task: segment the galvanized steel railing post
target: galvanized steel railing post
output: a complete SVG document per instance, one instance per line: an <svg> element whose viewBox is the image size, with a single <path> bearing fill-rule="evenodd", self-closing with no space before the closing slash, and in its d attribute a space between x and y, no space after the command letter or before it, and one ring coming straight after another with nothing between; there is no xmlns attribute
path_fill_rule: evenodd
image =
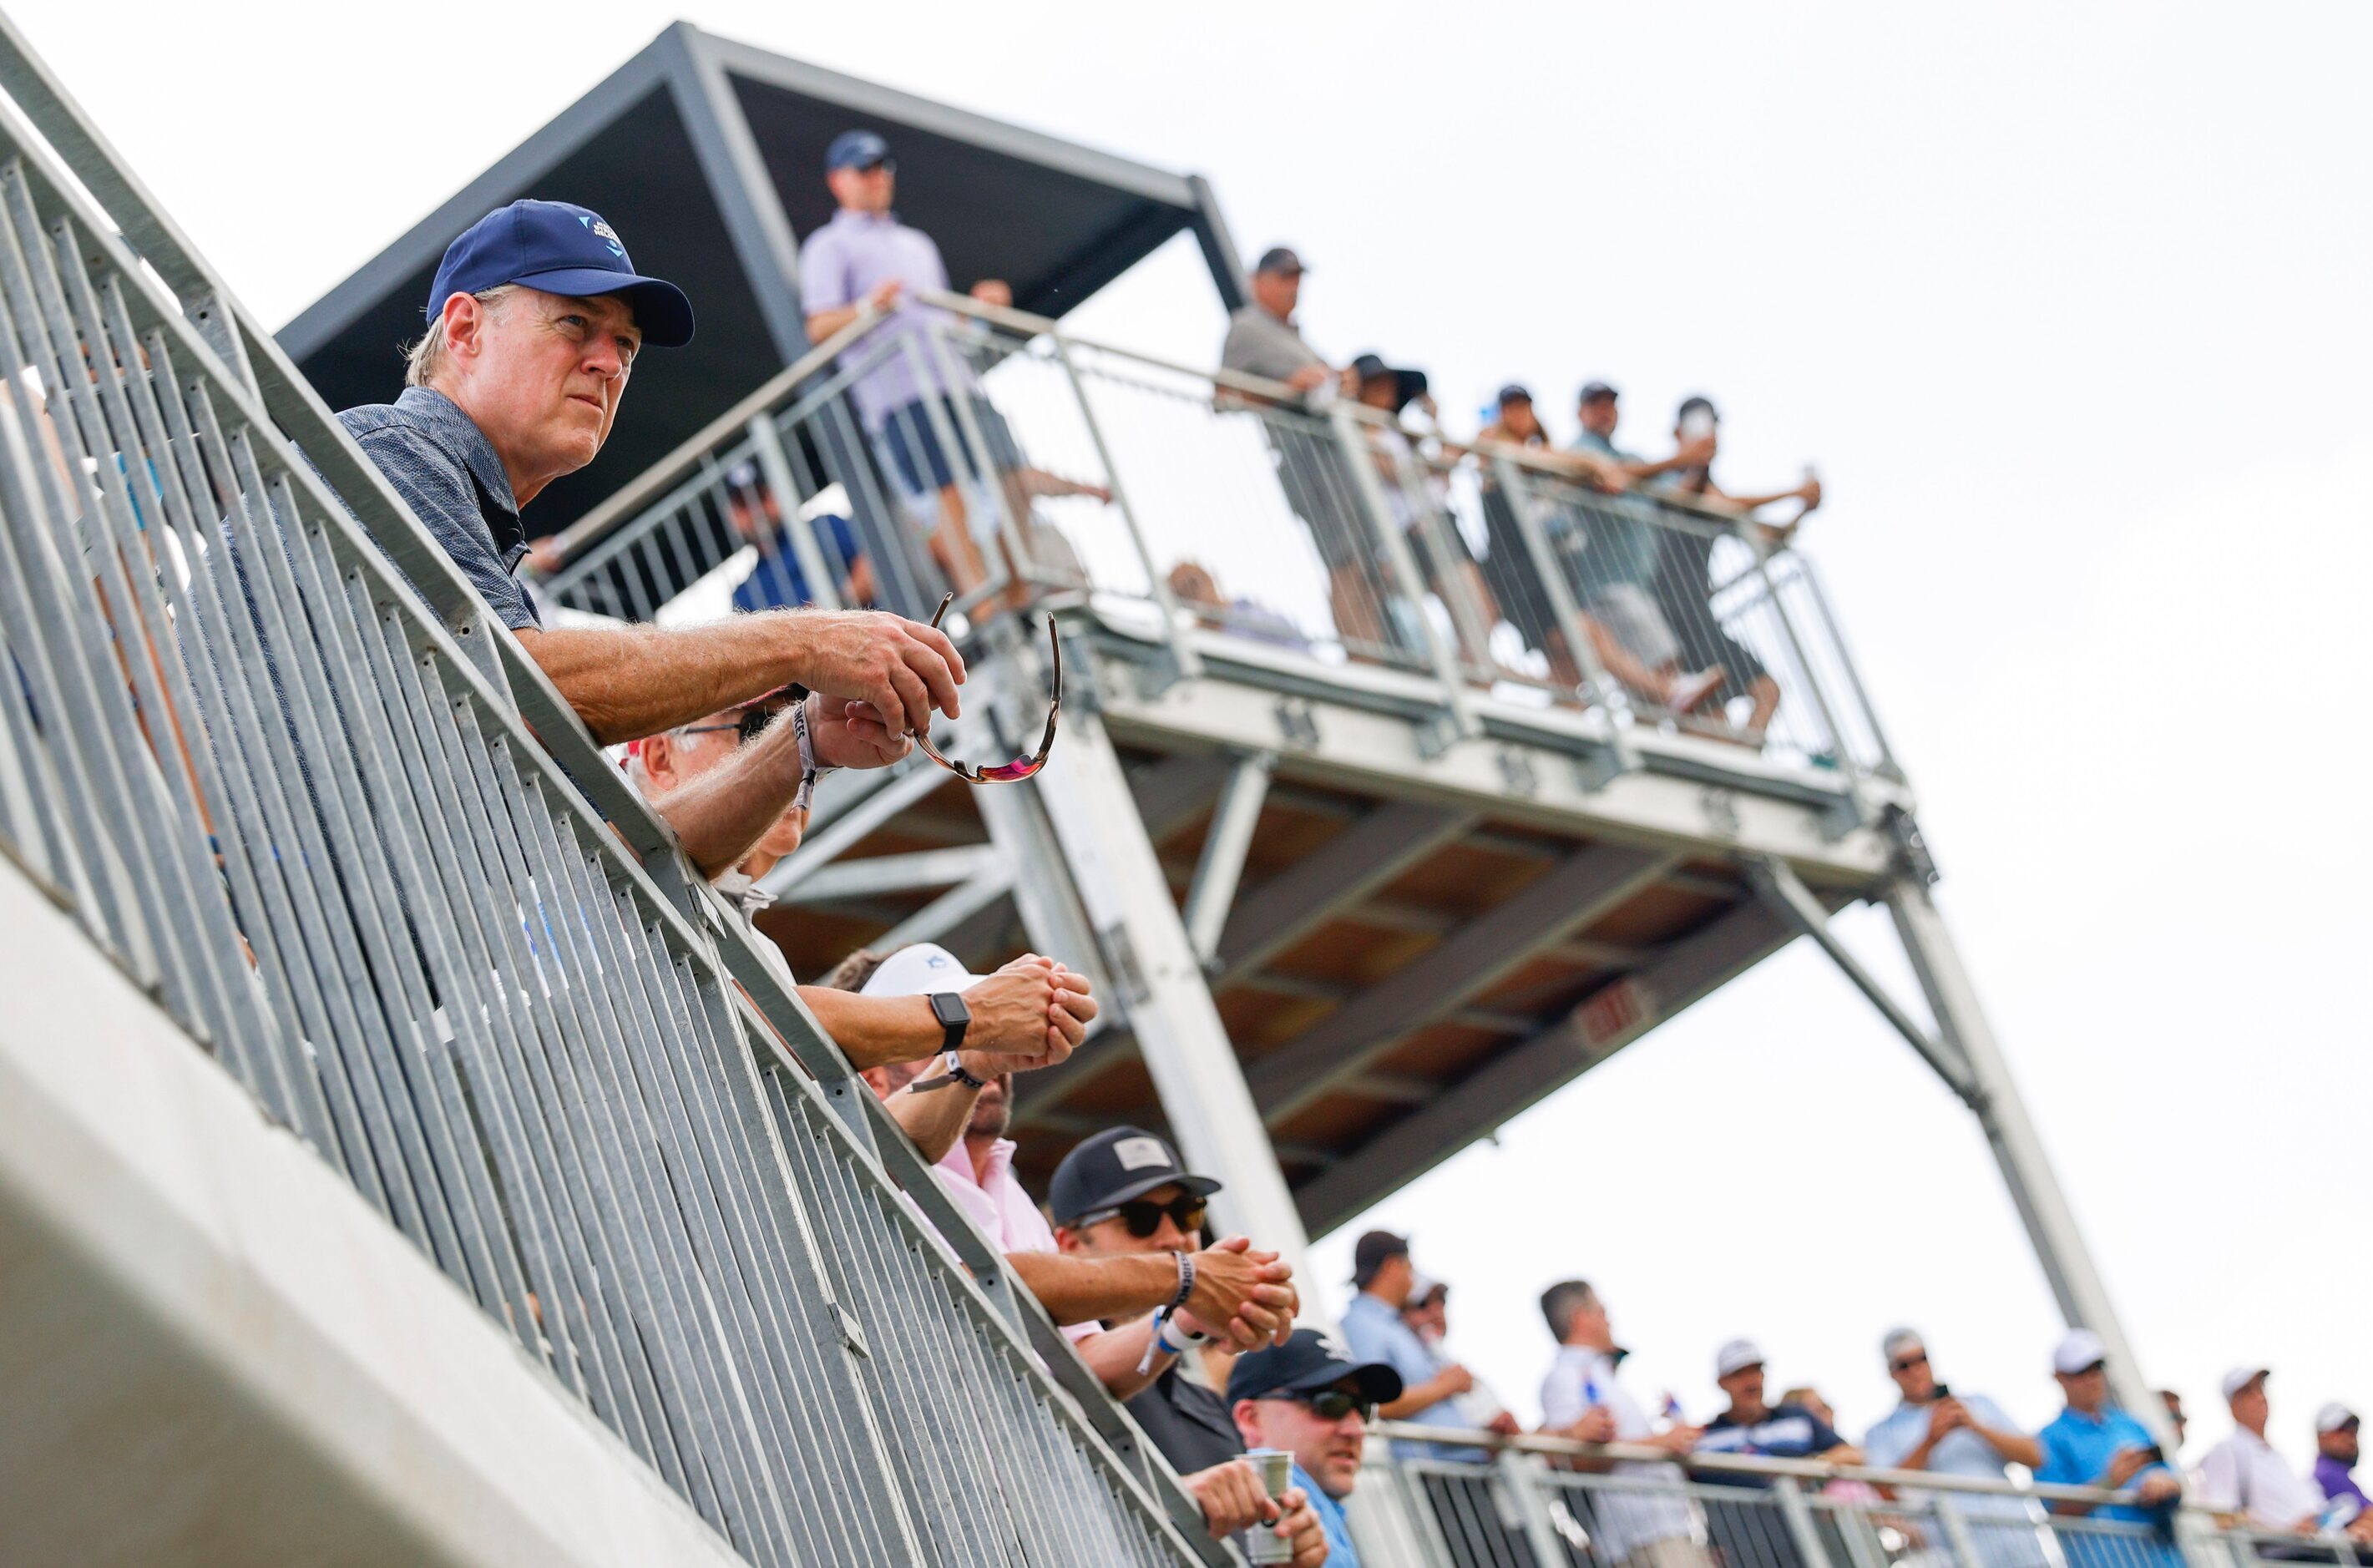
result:
<svg viewBox="0 0 2373 1568"><path fill-rule="evenodd" d="M1396 524L1374 464L1374 454L1364 427L1344 404L1338 401L1326 415L1353 483L1360 515L1367 526L1371 544L1380 545L1400 595L1404 599L1443 690L1443 704L1455 739L1475 732L1458 659L1425 611L1423 582L1408 543Z"/></svg>
<svg viewBox="0 0 2373 1568"><path fill-rule="evenodd" d="M815 541L812 528L798 516L802 497L796 485L771 411L754 415L746 426L762 477L783 514L783 528L813 603L829 611L842 607L831 573Z"/></svg>

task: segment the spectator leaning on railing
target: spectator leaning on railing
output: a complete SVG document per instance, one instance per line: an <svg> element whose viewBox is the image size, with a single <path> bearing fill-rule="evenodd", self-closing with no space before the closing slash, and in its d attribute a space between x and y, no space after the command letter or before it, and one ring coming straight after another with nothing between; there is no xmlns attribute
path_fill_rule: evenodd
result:
<svg viewBox="0 0 2373 1568"><path fill-rule="evenodd" d="M1291 1492L1282 1510L1268 1501L1257 1473L1241 1457L1245 1447L1222 1395L1189 1374L1181 1354L1189 1347L1214 1342L1212 1334L1186 1308L1171 1314L1164 1305L1152 1309L1156 1373L1148 1386L1127 1400L1128 1410L1203 1507L1207 1526L1215 1539L1265 1524L1294 1544L1296 1568L1314 1568L1327 1556L1323 1527L1305 1493ZM1138 1128L1123 1126L1090 1137L1066 1155L1049 1182L1048 1201L1058 1246L1066 1257L1091 1259L1166 1258L1189 1252L1199 1243L1206 1201L1222 1184L1186 1172L1165 1141ZM1156 1289L1167 1281L1157 1269L1150 1275Z"/></svg>
<svg viewBox="0 0 2373 1568"><path fill-rule="evenodd" d="M1463 1365L1438 1358L1402 1318L1402 1310L1411 1297L1415 1278L1407 1238L1378 1229L1361 1235L1355 1246L1353 1284L1358 1292L1339 1320L1342 1337L1355 1356L1390 1365L1402 1378L1403 1393L1379 1409L1382 1419L1457 1429L1475 1425L1458 1400L1475 1387L1475 1376ZM1488 1462L1490 1452L1479 1446L1397 1441L1395 1449L1409 1457L1475 1462ZM1507 1434L1518 1430L1514 1419L1502 1411L1491 1427Z"/></svg>
<svg viewBox="0 0 2373 1568"><path fill-rule="evenodd" d="M1364 1451L1366 1425L1379 1405L1401 1395L1401 1378L1387 1364L1356 1360L1338 1341L1316 1329L1301 1328L1280 1345L1241 1355L1229 1375L1226 1397L1241 1436L1248 1447L1281 1449L1292 1455L1292 1483L1305 1491L1324 1527L1329 1568L1360 1568L1360 1557L1351 1537L1345 1509L1356 1487Z"/></svg>
<svg viewBox="0 0 2373 1568"><path fill-rule="evenodd" d="M2359 1455L2359 1416L2340 1402L2329 1402L2319 1410L2316 1420L2318 1456L2309 1476L2327 1499L2327 1515L2360 1533L2373 1529L2373 1520L2367 1512L2373 1503L2352 1474ZM2344 1504L2337 1512L2331 1505Z"/></svg>
<svg viewBox="0 0 2373 1568"><path fill-rule="evenodd" d="M2325 1503L2320 1490L2280 1457L2264 1437L2269 1413L2268 1368L2244 1365L2226 1372L2220 1385L2236 1425L2233 1433L2207 1452L2195 1473L2197 1502L2230 1521L2268 1531L2310 1533L2315 1529Z"/></svg>
<svg viewBox="0 0 2373 1568"><path fill-rule="evenodd" d="M1867 1463L1876 1468L1930 1471L1935 1474L2004 1480L2007 1462L2034 1469L2043 1462L2038 1441L2019 1432L1995 1402L1980 1394L1955 1394L1935 1379L1923 1337L1909 1328L1897 1328L1883 1338L1882 1348L1889 1375L1903 1396L1899 1407L1866 1433L1863 1445ZM2033 1531L2004 1528L1999 1521L2031 1522L2035 1512L2027 1499L1999 1493L1953 1493L1939 1502L1985 1524L1978 1542L1985 1568L2020 1568L2038 1561Z"/></svg>
<svg viewBox="0 0 2373 1568"><path fill-rule="evenodd" d="M958 1059L891 1092L875 1081L888 1108L927 1155L941 1147L933 1171L947 1192L1002 1255L1115 1398L1126 1399L1145 1387L1167 1361L1154 1339L1153 1309L1168 1305L1247 1348L1288 1333L1299 1304L1288 1265L1239 1235L1175 1259L1063 1257L1045 1216L1011 1170L1016 1144L1004 1135L1011 1122L1011 1074L983 1079ZM944 948L922 942L886 954L859 983L865 998L929 996L936 1012L962 1006L967 992L997 977L973 976ZM847 983L863 966L843 965L833 977ZM1122 1328L1104 1331L1095 1326L1105 1319L1122 1320ZM960 1135L950 1130L962 1110Z"/></svg>
<svg viewBox="0 0 2373 1568"><path fill-rule="evenodd" d="M1766 1404L1764 1356L1755 1342L1741 1338L1723 1344L1716 1353L1717 1382L1730 1400L1729 1407L1707 1424L1696 1445L1697 1452L1822 1460L1843 1464L1860 1464L1863 1456L1834 1430L1826 1409L1818 1413L1799 1403ZM1725 1483L1768 1488L1770 1478L1736 1473L1708 1472L1702 1479Z"/></svg>
<svg viewBox="0 0 2373 1568"><path fill-rule="evenodd" d="M2066 1401L2063 1412L2036 1435L2044 1454L2035 1478L2043 1482L2134 1491L2135 1504L2098 1505L2058 1501L2052 1505L2054 1513L2167 1527L2183 1487L2155 1440L2137 1420L2110 1404L2105 1346L2097 1335L2081 1328L2069 1331L2054 1350L2052 1369ZM2145 1542L2072 1532L2061 1537L2073 1568L2180 1568L2171 1540Z"/></svg>
<svg viewBox="0 0 2373 1568"><path fill-rule="evenodd" d="M676 286L634 273L622 243L595 213L567 204L523 200L486 216L451 243L429 290L427 333L408 355L405 390L395 404L346 409L339 419L600 742L625 742L698 720L798 682L816 693L808 702L809 755L799 753L788 735L746 750L713 778L672 801L668 817L705 873L723 872L776 824L808 766L876 766L906 754L908 732L927 725L935 708L953 718L964 668L952 643L938 631L882 613L777 612L674 631L650 626L545 628L514 571L527 548L520 510L555 480L585 466L603 446L640 347L681 345L692 336L692 309Z"/></svg>
<svg viewBox="0 0 2373 1568"><path fill-rule="evenodd" d="M1759 737L1768 727L1781 701L1780 686L1754 653L1724 631L1712 603L1713 536L1700 531L1666 530L1658 589L1667 619L1681 638L1684 662L1724 668L1729 677L1717 695L1724 703L1739 695L1751 696L1753 708L1746 728ZM1749 518L1760 507L1786 500L1800 502L1796 515L1780 525L1751 521L1763 544L1779 544L1792 539L1797 525L1822 502L1821 484L1809 471L1802 484L1786 491L1740 496L1724 491L1712 481L1711 466L1718 449L1719 415L1709 399L1693 395L1683 402L1677 415L1675 465L1651 481L1651 489L1740 512Z"/></svg>
<svg viewBox="0 0 2373 1568"><path fill-rule="evenodd" d="M1539 1301L1544 1317L1560 1348L1544 1383L1541 1395L1545 1432L1585 1443L1617 1442L1663 1449L1677 1456L1688 1453L1701 1435L1700 1429L1678 1422L1660 1431L1617 1378L1618 1352L1607 1309L1589 1283L1571 1279L1549 1286ZM1604 1472L1627 1484L1591 1492L1605 1559L1619 1568L1711 1568L1710 1558L1694 1535L1690 1509L1677 1488L1683 1472L1672 1462L1581 1459L1570 1461L1573 1468Z"/></svg>

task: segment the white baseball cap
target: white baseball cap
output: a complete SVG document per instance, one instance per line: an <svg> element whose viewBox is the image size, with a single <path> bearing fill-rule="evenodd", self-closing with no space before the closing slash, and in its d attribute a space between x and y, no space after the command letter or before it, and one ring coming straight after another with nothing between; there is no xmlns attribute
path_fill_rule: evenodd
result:
<svg viewBox="0 0 2373 1568"><path fill-rule="evenodd" d="M2099 1337L2089 1329L2079 1328L2070 1330L2058 1343L2052 1356L2053 1370L2057 1375L2073 1376L2106 1360L2105 1348Z"/></svg>
<svg viewBox="0 0 2373 1568"><path fill-rule="evenodd" d="M2316 1430L2319 1434L2337 1431L2359 1420L2355 1412L2338 1401L2325 1403L2319 1410L2316 1417Z"/></svg>
<svg viewBox="0 0 2373 1568"><path fill-rule="evenodd" d="M1748 1367L1761 1365L1765 1359L1759 1346L1749 1339L1738 1338L1723 1344L1716 1352L1717 1377L1725 1376Z"/></svg>
<svg viewBox="0 0 2373 1568"><path fill-rule="evenodd" d="M2220 1382L2220 1387L2224 1398L2229 1401L2250 1383L2270 1375L2270 1369L2261 1366L2245 1365L2233 1367L2224 1375Z"/></svg>
<svg viewBox="0 0 2373 1568"><path fill-rule="evenodd" d="M1890 1363L1900 1356L1905 1351L1915 1348L1925 1350L1924 1341L1919 1332L1908 1327L1900 1327L1888 1332L1882 1339L1882 1357Z"/></svg>
<svg viewBox="0 0 2373 1568"><path fill-rule="evenodd" d="M883 960L862 986L859 994L873 997L904 997L963 991L978 983L984 977L971 973L946 949L935 943L914 943L898 949Z"/></svg>

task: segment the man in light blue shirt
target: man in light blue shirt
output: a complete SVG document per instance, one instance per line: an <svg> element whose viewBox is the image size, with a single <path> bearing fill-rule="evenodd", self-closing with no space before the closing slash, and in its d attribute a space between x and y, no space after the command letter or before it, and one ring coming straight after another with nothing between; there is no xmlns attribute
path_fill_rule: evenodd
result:
<svg viewBox="0 0 2373 1568"><path fill-rule="evenodd" d="M1995 1402L1981 1395L1953 1393L1935 1378L1923 1341L1914 1330L1898 1328L1882 1340L1888 1371L1904 1398L1897 1410L1872 1428L1863 1445L1868 1464L1875 1468L1929 1471L1940 1475L2004 1480L2009 1461L2035 1469L2042 1464L2041 1445L2018 1430ZM1984 1568L2025 1568L2046 1561L2039 1529L2040 1513L2032 1499L1994 1493L1951 1492L1927 1494L1939 1507L1950 1507L1967 1520Z"/></svg>
<svg viewBox="0 0 2373 1568"><path fill-rule="evenodd" d="M2042 1482L2117 1489L2134 1488L2137 1505L2053 1503L2053 1513L2136 1524L2166 1525L2181 1492L2181 1481L2164 1461L2157 1442L2137 1420L2110 1404L2105 1347L2091 1330L2072 1329L2054 1351L2053 1370L2066 1400L2066 1409L2037 1434L2044 1455L2035 1478ZM2140 1562L2155 1568L2171 1568L2179 1561L2172 1539L2068 1531L2060 1534L2072 1568L2106 1568Z"/></svg>
<svg viewBox="0 0 2373 1568"><path fill-rule="evenodd" d="M1359 1293L1341 1316L1341 1335L1358 1359L1386 1363L1399 1375L1406 1392L1378 1410L1382 1418L1431 1426L1466 1428L1479 1425L1461 1407L1458 1398L1473 1387L1472 1375L1456 1363L1436 1356L1403 1319L1402 1312L1411 1294L1415 1277L1405 1238L1382 1230L1364 1234L1356 1244L1354 1284ZM1490 1451L1479 1446L1397 1441L1396 1453L1403 1457L1482 1464L1490 1461Z"/></svg>

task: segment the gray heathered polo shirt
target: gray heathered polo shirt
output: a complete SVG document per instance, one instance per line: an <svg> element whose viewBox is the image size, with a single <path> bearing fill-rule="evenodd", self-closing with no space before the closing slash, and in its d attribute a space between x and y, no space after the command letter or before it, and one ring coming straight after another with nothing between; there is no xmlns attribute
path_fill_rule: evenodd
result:
<svg viewBox="0 0 2373 1568"><path fill-rule="evenodd" d="M440 392L415 386L404 390L394 404L362 405L338 413L338 418L508 629L541 628L540 616L531 597L513 573L529 548L507 473L485 436L459 406Z"/></svg>
<svg viewBox="0 0 2373 1568"><path fill-rule="evenodd" d="M1283 381L1299 369L1313 366L1325 367L1325 361L1303 341L1297 327L1270 314L1256 303L1233 311L1222 352L1222 366L1228 370Z"/></svg>

